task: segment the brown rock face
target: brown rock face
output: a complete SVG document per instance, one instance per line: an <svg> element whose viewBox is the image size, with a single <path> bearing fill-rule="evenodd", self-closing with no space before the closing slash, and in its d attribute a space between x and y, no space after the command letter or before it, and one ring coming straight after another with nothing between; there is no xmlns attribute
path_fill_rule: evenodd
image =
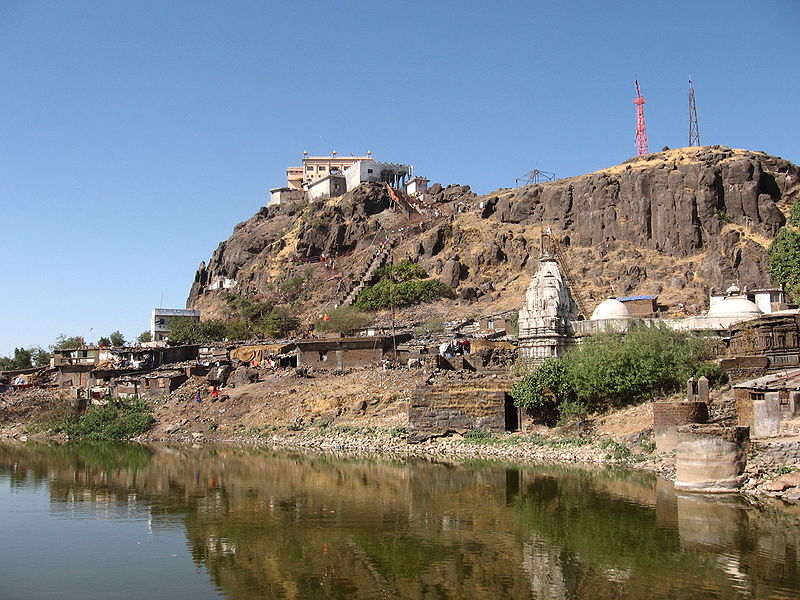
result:
<svg viewBox="0 0 800 600"><path fill-rule="evenodd" d="M393 230L395 259L409 257L456 288L482 290L491 285L497 292L485 309L490 312L518 307L539 253L540 228L549 228L560 241L574 281L589 309L609 295L658 294L660 301L688 311L704 310L709 288L724 288L733 281L748 287L772 285L766 272L766 246L785 221L784 212L800 191L800 169L788 161L757 152L715 146L671 150L629 160L620 165L590 174L475 197L467 186L433 187L433 201L450 205L454 214L420 226L410 224L403 214L393 211L384 186L366 184L341 197L322 203L295 202L262 209L253 217L236 227L231 238L221 243L207 264L200 265L186 305L206 309L221 287L235 279L235 291L248 295L264 294L292 269L298 258L355 253L336 262L335 277L324 277L303 299L309 311L336 296L327 281L339 282L355 276L368 256L371 242Z"/></svg>
<svg viewBox="0 0 800 600"><path fill-rule="evenodd" d="M669 151L630 160L622 165L603 171L550 183L524 187L502 196L490 197L483 214L503 222L527 224L547 223L555 230L570 235L571 242L580 246L591 246L613 241L625 241L678 256L687 256L709 245L710 240L718 234L727 219L742 223L771 238L786 221L776 205L787 193L798 186L798 168L787 161L759 153L738 151L716 146L707 148Z"/></svg>

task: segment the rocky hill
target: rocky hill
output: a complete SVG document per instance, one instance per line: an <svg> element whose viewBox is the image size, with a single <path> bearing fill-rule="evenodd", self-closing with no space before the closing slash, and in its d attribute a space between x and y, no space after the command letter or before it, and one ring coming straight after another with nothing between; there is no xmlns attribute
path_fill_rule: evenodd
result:
<svg viewBox="0 0 800 600"><path fill-rule="evenodd" d="M411 221L403 210L395 210L384 187L366 184L341 197L312 205L301 200L259 210L252 218L236 226L230 238L220 244L207 264L201 262L186 305L204 310L207 316L225 316L220 290L227 284L232 292L291 304L298 313L309 318L338 300L346 284L364 270L381 241L393 241L393 259L410 258L459 292L459 299L404 313L410 321L438 315L450 318L494 314L518 308L539 254L541 231L549 228L561 244L574 284L588 311L609 295L654 294L674 312L704 310L709 288L722 288L737 280L741 286L758 287L771 285L766 269L766 248L784 222L788 207L800 192L800 168L785 160L758 152L713 146L684 148L656 153L590 174L476 196L465 186L433 187L431 203L422 222ZM320 262L322 256L334 257L333 264Z"/></svg>

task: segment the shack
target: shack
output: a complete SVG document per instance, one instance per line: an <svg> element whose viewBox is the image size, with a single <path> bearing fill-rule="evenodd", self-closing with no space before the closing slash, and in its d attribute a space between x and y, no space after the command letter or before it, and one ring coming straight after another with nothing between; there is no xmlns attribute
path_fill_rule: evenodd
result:
<svg viewBox="0 0 800 600"><path fill-rule="evenodd" d="M411 334L398 334L394 336L345 337L335 338L317 338L297 341L297 365L302 366L337 369L375 365L385 359L394 360L394 350L396 346L411 339Z"/></svg>
<svg viewBox="0 0 800 600"><path fill-rule="evenodd" d="M208 344L200 346L198 351L197 360L198 364L206 366L209 366L230 361L229 352L236 347L232 344L220 344Z"/></svg>
<svg viewBox="0 0 800 600"><path fill-rule="evenodd" d="M793 420L800 417L800 368L771 374L744 382L733 386L734 396L738 418L738 425L749 426L753 437L761 437L778 434L780 430L780 422Z"/></svg>
<svg viewBox="0 0 800 600"><path fill-rule="evenodd" d="M296 365L296 357L289 354L295 347L295 343L285 344L275 343L273 344L243 345L230 350L229 355L231 361L236 360L254 366L263 366L284 367Z"/></svg>
<svg viewBox="0 0 800 600"><path fill-rule="evenodd" d="M658 311L657 300L657 296L653 295L640 295L636 296L617 297L617 300L623 303L628 309L631 316L640 318L653 316Z"/></svg>

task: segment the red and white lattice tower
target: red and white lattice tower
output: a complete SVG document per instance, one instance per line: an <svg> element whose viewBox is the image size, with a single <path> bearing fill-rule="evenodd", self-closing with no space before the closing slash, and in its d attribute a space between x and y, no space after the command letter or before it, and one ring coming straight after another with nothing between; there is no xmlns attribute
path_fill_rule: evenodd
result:
<svg viewBox="0 0 800 600"><path fill-rule="evenodd" d="M648 144L645 120L643 106L645 104L645 100L640 91L638 80L635 79L636 97L633 101L637 108L637 126L635 140L636 141L637 155L642 156L649 154Z"/></svg>

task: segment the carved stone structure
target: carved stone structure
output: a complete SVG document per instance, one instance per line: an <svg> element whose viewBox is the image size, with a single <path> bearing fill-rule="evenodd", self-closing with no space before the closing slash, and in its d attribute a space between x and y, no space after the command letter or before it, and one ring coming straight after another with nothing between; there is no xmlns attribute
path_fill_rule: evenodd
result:
<svg viewBox="0 0 800 600"><path fill-rule="evenodd" d="M732 358L755 356L768 357L770 367L792 367L800 364L800 315L794 314L769 314L731 327L731 337L727 354Z"/></svg>
<svg viewBox="0 0 800 600"><path fill-rule="evenodd" d="M548 358L562 356L575 342L574 333L570 322L577 320L577 307L563 278L556 260L548 251L542 253L539 266L526 292L525 303L519 314L519 355L521 359L536 363L542 362Z"/></svg>

